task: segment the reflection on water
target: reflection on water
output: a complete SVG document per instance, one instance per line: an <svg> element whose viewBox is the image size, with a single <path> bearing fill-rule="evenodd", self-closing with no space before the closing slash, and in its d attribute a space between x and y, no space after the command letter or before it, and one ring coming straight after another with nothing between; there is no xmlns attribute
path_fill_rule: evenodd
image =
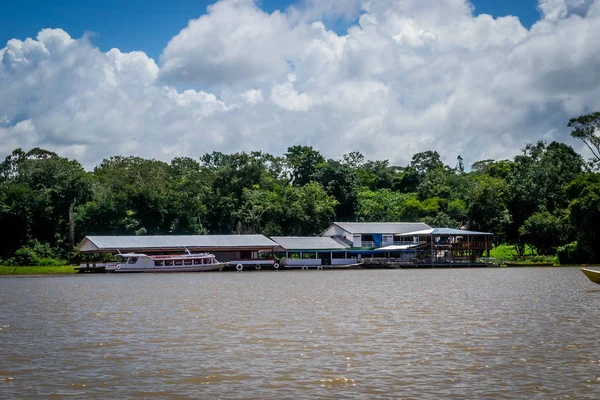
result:
<svg viewBox="0 0 600 400"><path fill-rule="evenodd" d="M600 391L600 352L596 346L600 325L600 287L588 281L577 268L545 269L517 269L336 271L135 275L91 275L66 277L0 278L0 398L109 398L113 397L282 399L313 398L338 399L371 398L595 398Z"/></svg>

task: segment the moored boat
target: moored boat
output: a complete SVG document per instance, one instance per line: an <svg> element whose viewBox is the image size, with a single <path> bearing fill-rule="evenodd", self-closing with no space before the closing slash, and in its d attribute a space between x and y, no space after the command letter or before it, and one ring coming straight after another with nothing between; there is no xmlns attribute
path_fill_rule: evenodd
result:
<svg viewBox="0 0 600 400"><path fill-rule="evenodd" d="M555 265L551 262L532 262L526 263L528 262L509 261L506 261L503 263L507 266L512 266L510 267L519 266L528 267L532 267L537 266L535 267L542 266L551 266Z"/></svg>
<svg viewBox="0 0 600 400"><path fill-rule="evenodd" d="M581 268L581 270L589 280L597 284L600 284L600 271L593 270L586 268Z"/></svg>
<svg viewBox="0 0 600 400"><path fill-rule="evenodd" d="M106 272L192 272L215 271L220 270L229 263L218 261L213 254L207 253L203 253L193 254L188 252L187 254L175 255L158 255L150 256L145 254L137 253L117 254L116 257L123 259L123 262L110 267L106 266Z"/></svg>

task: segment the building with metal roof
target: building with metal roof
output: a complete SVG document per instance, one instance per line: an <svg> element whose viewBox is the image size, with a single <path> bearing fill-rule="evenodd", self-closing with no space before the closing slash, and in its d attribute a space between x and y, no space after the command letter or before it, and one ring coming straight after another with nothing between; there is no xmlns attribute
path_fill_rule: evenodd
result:
<svg viewBox="0 0 600 400"><path fill-rule="evenodd" d="M347 242L351 247L358 248L374 249L378 247L383 246L398 244L394 242L394 236L408 232L418 231L432 228L428 225L420 222L391 222L371 223L349 222L334 222L334 223L320 235L325 236L338 238Z"/></svg>
<svg viewBox="0 0 600 400"><path fill-rule="evenodd" d="M86 236L77 246L78 251L85 253L116 253L125 251L130 252L166 252L181 251L187 249L191 251L263 250L268 250L277 247L276 243L262 235L165 235L163 236Z"/></svg>
<svg viewBox="0 0 600 400"><path fill-rule="evenodd" d="M309 251L323 250L346 251L350 246L348 244L331 237L272 237L271 239L280 246L275 251L294 251L298 250Z"/></svg>
<svg viewBox="0 0 600 400"><path fill-rule="evenodd" d="M192 252L209 252L214 254L219 261L229 262L239 270L247 266L251 266L257 269L275 265L274 258L265 258L263 252L273 252L279 245L263 235L164 235L162 236L86 236L77 246L78 251L85 254L112 253L133 253L156 254L180 253L188 250Z"/></svg>
<svg viewBox="0 0 600 400"><path fill-rule="evenodd" d="M272 237L272 240L279 245L274 251L284 254L281 260L282 267L295 268L321 267L323 265L345 265L357 263L357 255L350 254L350 249L351 245L343 240L333 237L320 236L318 237Z"/></svg>
<svg viewBox="0 0 600 400"><path fill-rule="evenodd" d="M431 228L431 226L421 222L377 222L373 223L369 222L333 222L331 226L320 235L323 236L339 236L342 232L350 234L399 234L407 232L422 230Z"/></svg>

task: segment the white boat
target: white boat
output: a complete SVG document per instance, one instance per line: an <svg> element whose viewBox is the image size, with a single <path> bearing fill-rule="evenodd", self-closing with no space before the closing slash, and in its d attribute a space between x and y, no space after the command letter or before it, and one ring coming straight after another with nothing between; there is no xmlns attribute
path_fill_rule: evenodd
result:
<svg viewBox="0 0 600 400"><path fill-rule="evenodd" d="M110 267L106 267L106 272L192 272L215 271L220 270L229 263L218 261L213 254L207 253L201 253L195 254L187 252L187 254L175 255L156 255L150 256L145 254L137 253L117 254L115 256L123 260L122 262Z"/></svg>

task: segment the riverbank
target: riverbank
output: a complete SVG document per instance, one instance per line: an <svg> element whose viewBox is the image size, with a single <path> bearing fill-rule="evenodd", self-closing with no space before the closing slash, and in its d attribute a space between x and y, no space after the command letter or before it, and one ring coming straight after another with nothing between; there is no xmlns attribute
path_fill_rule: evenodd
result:
<svg viewBox="0 0 600 400"><path fill-rule="evenodd" d="M59 275L74 274L77 272L71 264L66 266L0 266L0 276L5 275Z"/></svg>

